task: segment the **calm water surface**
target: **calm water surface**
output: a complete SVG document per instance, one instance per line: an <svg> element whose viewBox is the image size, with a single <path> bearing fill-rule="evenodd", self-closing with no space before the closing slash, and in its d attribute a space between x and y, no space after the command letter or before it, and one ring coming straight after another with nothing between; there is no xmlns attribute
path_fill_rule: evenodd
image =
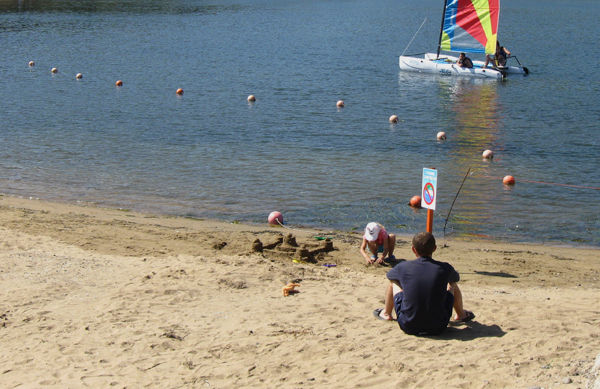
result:
<svg viewBox="0 0 600 389"><path fill-rule="evenodd" d="M439 172L435 232L441 234L453 199L467 170L472 169L447 222L446 235L489 236L504 240L600 245L600 135L600 78L597 74L600 3L594 0L503 0L500 18L500 39L533 73L528 77L513 77L502 83L399 72L397 60L424 19L428 19L406 53L420 53L436 49L442 1L211 1L29 1L0 1L0 73L2 77L0 121L0 192L70 202L80 201L160 213L263 223L271 210L281 210L289 224L344 229L362 228L368 221L378 220L397 233L411 233L424 228L426 213L405 206L410 197L420 192L422 167L436 167ZM500 181L508 173L516 177L518 184L509 190ZM495 151L494 161L483 161L480 153L487 148ZM447 142L436 142L437 131L447 132ZM394 113L402 119L392 126L387 120ZM246 96L257 95L257 103L247 104ZM347 102L344 109L334 107L339 98ZM186 90L182 97L174 95L177 87ZM121 89L113 86L117 79L124 80Z"/></svg>

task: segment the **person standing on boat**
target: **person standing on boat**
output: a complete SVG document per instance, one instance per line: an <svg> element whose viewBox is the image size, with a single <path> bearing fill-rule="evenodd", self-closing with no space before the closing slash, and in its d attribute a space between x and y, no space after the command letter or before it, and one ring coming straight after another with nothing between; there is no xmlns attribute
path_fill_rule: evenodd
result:
<svg viewBox="0 0 600 389"><path fill-rule="evenodd" d="M468 57L466 57L465 53L460 53L459 58L457 62L458 66L465 68L473 68L473 64L472 60Z"/></svg>
<svg viewBox="0 0 600 389"><path fill-rule="evenodd" d="M491 61L494 67L506 67L507 60L511 53L506 47L500 45L499 41L496 41L496 51L494 55L486 55L486 60L482 68L486 68L489 62Z"/></svg>

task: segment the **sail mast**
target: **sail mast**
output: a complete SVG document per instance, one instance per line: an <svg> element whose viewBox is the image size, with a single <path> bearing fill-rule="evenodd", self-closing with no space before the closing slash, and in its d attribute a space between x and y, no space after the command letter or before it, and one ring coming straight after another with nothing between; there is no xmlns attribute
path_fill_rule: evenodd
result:
<svg viewBox="0 0 600 389"><path fill-rule="evenodd" d="M441 48L441 41L443 32L444 22L447 4L447 0L444 0L444 4L442 16L441 20L441 24L439 37L438 44L436 60L437 58L438 60L440 52Z"/></svg>

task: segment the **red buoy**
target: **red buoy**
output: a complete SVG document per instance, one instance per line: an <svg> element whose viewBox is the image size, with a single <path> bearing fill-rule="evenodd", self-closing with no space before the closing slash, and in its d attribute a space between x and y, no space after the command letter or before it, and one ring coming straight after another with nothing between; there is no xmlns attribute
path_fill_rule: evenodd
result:
<svg viewBox="0 0 600 389"><path fill-rule="evenodd" d="M182 88L180 88L176 90L176 94L179 95L183 95L184 92Z"/></svg>
<svg viewBox="0 0 600 389"><path fill-rule="evenodd" d="M515 185L515 181L516 182L514 177L510 175L508 175L503 178L503 184L506 185Z"/></svg>
<svg viewBox="0 0 600 389"><path fill-rule="evenodd" d="M410 199L409 204L412 207L417 208L421 208L421 197L417 195L415 195Z"/></svg>
<svg viewBox="0 0 600 389"><path fill-rule="evenodd" d="M122 80L117 80L115 83L115 84L117 87L121 87L123 84Z"/></svg>

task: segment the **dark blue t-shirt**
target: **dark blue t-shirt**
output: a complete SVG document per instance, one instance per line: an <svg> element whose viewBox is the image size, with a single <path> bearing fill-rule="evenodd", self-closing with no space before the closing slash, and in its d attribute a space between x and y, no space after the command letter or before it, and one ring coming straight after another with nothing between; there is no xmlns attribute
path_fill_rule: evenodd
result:
<svg viewBox="0 0 600 389"><path fill-rule="evenodd" d="M441 332L448 324L452 310L452 295L447 292L447 285L451 282L458 282L460 277L454 268L448 263L436 261L431 258L421 257L416 259L399 263L387 273L387 278L398 282L403 290L400 307L396 307L399 325L406 332L410 334L429 333L433 334Z"/></svg>

